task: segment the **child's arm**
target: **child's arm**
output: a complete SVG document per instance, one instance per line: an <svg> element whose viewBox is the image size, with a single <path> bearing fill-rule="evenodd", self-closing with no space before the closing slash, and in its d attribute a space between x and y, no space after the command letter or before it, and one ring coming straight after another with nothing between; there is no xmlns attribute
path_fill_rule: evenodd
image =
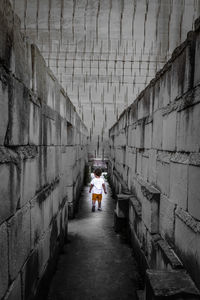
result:
<svg viewBox="0 0 200 300"><path fill-rule="evenodd" d="M107 194L106 187L104 183L103 182L102 186L105 194Z"/></svg>
<svg viewBox="0 0 200 300"><path fill-rule="evenodd" d="M89 193L91 193L91 191L94 185L92 183L90 186Z"/></svg>

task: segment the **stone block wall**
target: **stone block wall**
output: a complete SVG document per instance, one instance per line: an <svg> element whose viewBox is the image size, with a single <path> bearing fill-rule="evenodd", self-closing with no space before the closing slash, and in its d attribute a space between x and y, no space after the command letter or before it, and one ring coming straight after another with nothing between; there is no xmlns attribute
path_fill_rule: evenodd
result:
<svg viewBox="0 0 200 300"><path fill-rule="evenodd" d="M52 263L65 239L67 234L68 204L72 213L80 192L83 181L85 164L87 160L87 130L77 114L74 107L54 76L46 66L44 60L36 46L20 33L20 21L14 14L8 1L0 0L0 134L0 282L0 299L32 299L46 271Z"/></svg>
<svg viewBox="0 0 200 300"><path fill-rule="evenodd" d="M173 264L165 263L164 257L162 262L159 253L163 253L163 257L169 255L160 250L158 240L165 242L169 250L175 251L185 267L189 272L200 289L200 151L200 74L199 70L200 60L200 31L199 20L197 20L195 31L189 33L186 41L175 50L170 60L132 104L122 114L109 132L110 140L110 159L109 170L110 178L116 193L123 192L121 180L123 180L130 192L135 195L141 208L141 215L137 215L137 207L131 202L129 206L129 224L134 240L142 252L148 266L152 268L173 268Z"/></svg>

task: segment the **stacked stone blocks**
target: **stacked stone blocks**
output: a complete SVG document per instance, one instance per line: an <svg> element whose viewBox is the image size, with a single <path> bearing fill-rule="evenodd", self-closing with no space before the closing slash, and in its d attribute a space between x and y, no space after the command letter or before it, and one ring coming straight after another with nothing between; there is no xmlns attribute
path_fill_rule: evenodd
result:
<svg viewBox="0 0 200 300"><path fill-rule="evenodd" d="M141 218L138 214L134 204L130 201L129 210L129 220L130 228L139 246L142 250L148 266L167 268L166 264L162 263L158 256L160 246L157 242L157 238L166 242L169 248L176 252L197 285L200 289L200 258L199 254L200 244L200 191L199 187L200 171L200 126L199 122L200 103L199 99L200 89L200 75L199 71L200 57L200 29L197 21L195 31L189 33L186 41L175 50L170 60L132 104L121 115L118 121L110 130L110 157L109 172L115 190L119 191L119 183L115 174L122 178L141 206ZM148 196L154 190L153 194L156 200L152 202L152 198Z"/></svg>
<svg viewBox="0 0 200 300"><path fill-rule="evenodd" d="M83 183L84 170L87 159L86 155L87 129L80 119L68 97L51 72L46 66L44 60L36 46L20 33L20 23L18 17L14 14L8 1L0 0L0 7L0 106L0 177L1 181L0 196L0 299L32 299L35 295L41 280L49 266L55 258L67 235L68 203L73 208Z"/></svg>

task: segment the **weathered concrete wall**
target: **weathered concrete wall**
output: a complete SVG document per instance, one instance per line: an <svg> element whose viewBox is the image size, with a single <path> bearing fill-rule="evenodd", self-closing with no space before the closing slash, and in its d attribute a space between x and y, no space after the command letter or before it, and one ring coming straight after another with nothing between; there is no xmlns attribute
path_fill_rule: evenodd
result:
<svg viewBox="0 0 200 300"><path fill-rule="evenodd" d="M68 203L72 212L83 181L86 158L87 129L78 116L73 105L45 64L44 60L35 45L31 44L20 32L20 26L18 18L14 15L8 2L1 0L0 5L0 135L0 267L0 299L31 299L35 292L40 280L55 257L66 236L67 231Z"/></svg>
<svg viewBox="0 0 200 300"><path fill-rule="evenodd" d="M179 263L173 264L170 258L175 257L175 253L171 256L170 251L175 250L196 283L200 288L200 160L200 48L200 34L199 25L197 20L195 32L190 32L186 41L174 51L172 57L156 77L139 96L128 109L123 112L118 121L110 130L110 160L109 171L111 179L117 193L123 192L122 180L136 197L129 202L129 223L134 243L142 250L148 265L152 268L162 268L167 269L180 267Z"/></svg>

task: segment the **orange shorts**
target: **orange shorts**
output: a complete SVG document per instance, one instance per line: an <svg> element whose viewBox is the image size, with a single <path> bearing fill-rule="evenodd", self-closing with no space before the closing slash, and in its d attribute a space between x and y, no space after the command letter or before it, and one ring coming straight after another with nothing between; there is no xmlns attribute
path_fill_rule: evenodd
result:
<svg viewBox="0 0 200 300"><path fill-rule="evenodd" d="M92 201L96 201L101 202L102 198L102 194L94 194L93 192L92 197Z"/></svg>

